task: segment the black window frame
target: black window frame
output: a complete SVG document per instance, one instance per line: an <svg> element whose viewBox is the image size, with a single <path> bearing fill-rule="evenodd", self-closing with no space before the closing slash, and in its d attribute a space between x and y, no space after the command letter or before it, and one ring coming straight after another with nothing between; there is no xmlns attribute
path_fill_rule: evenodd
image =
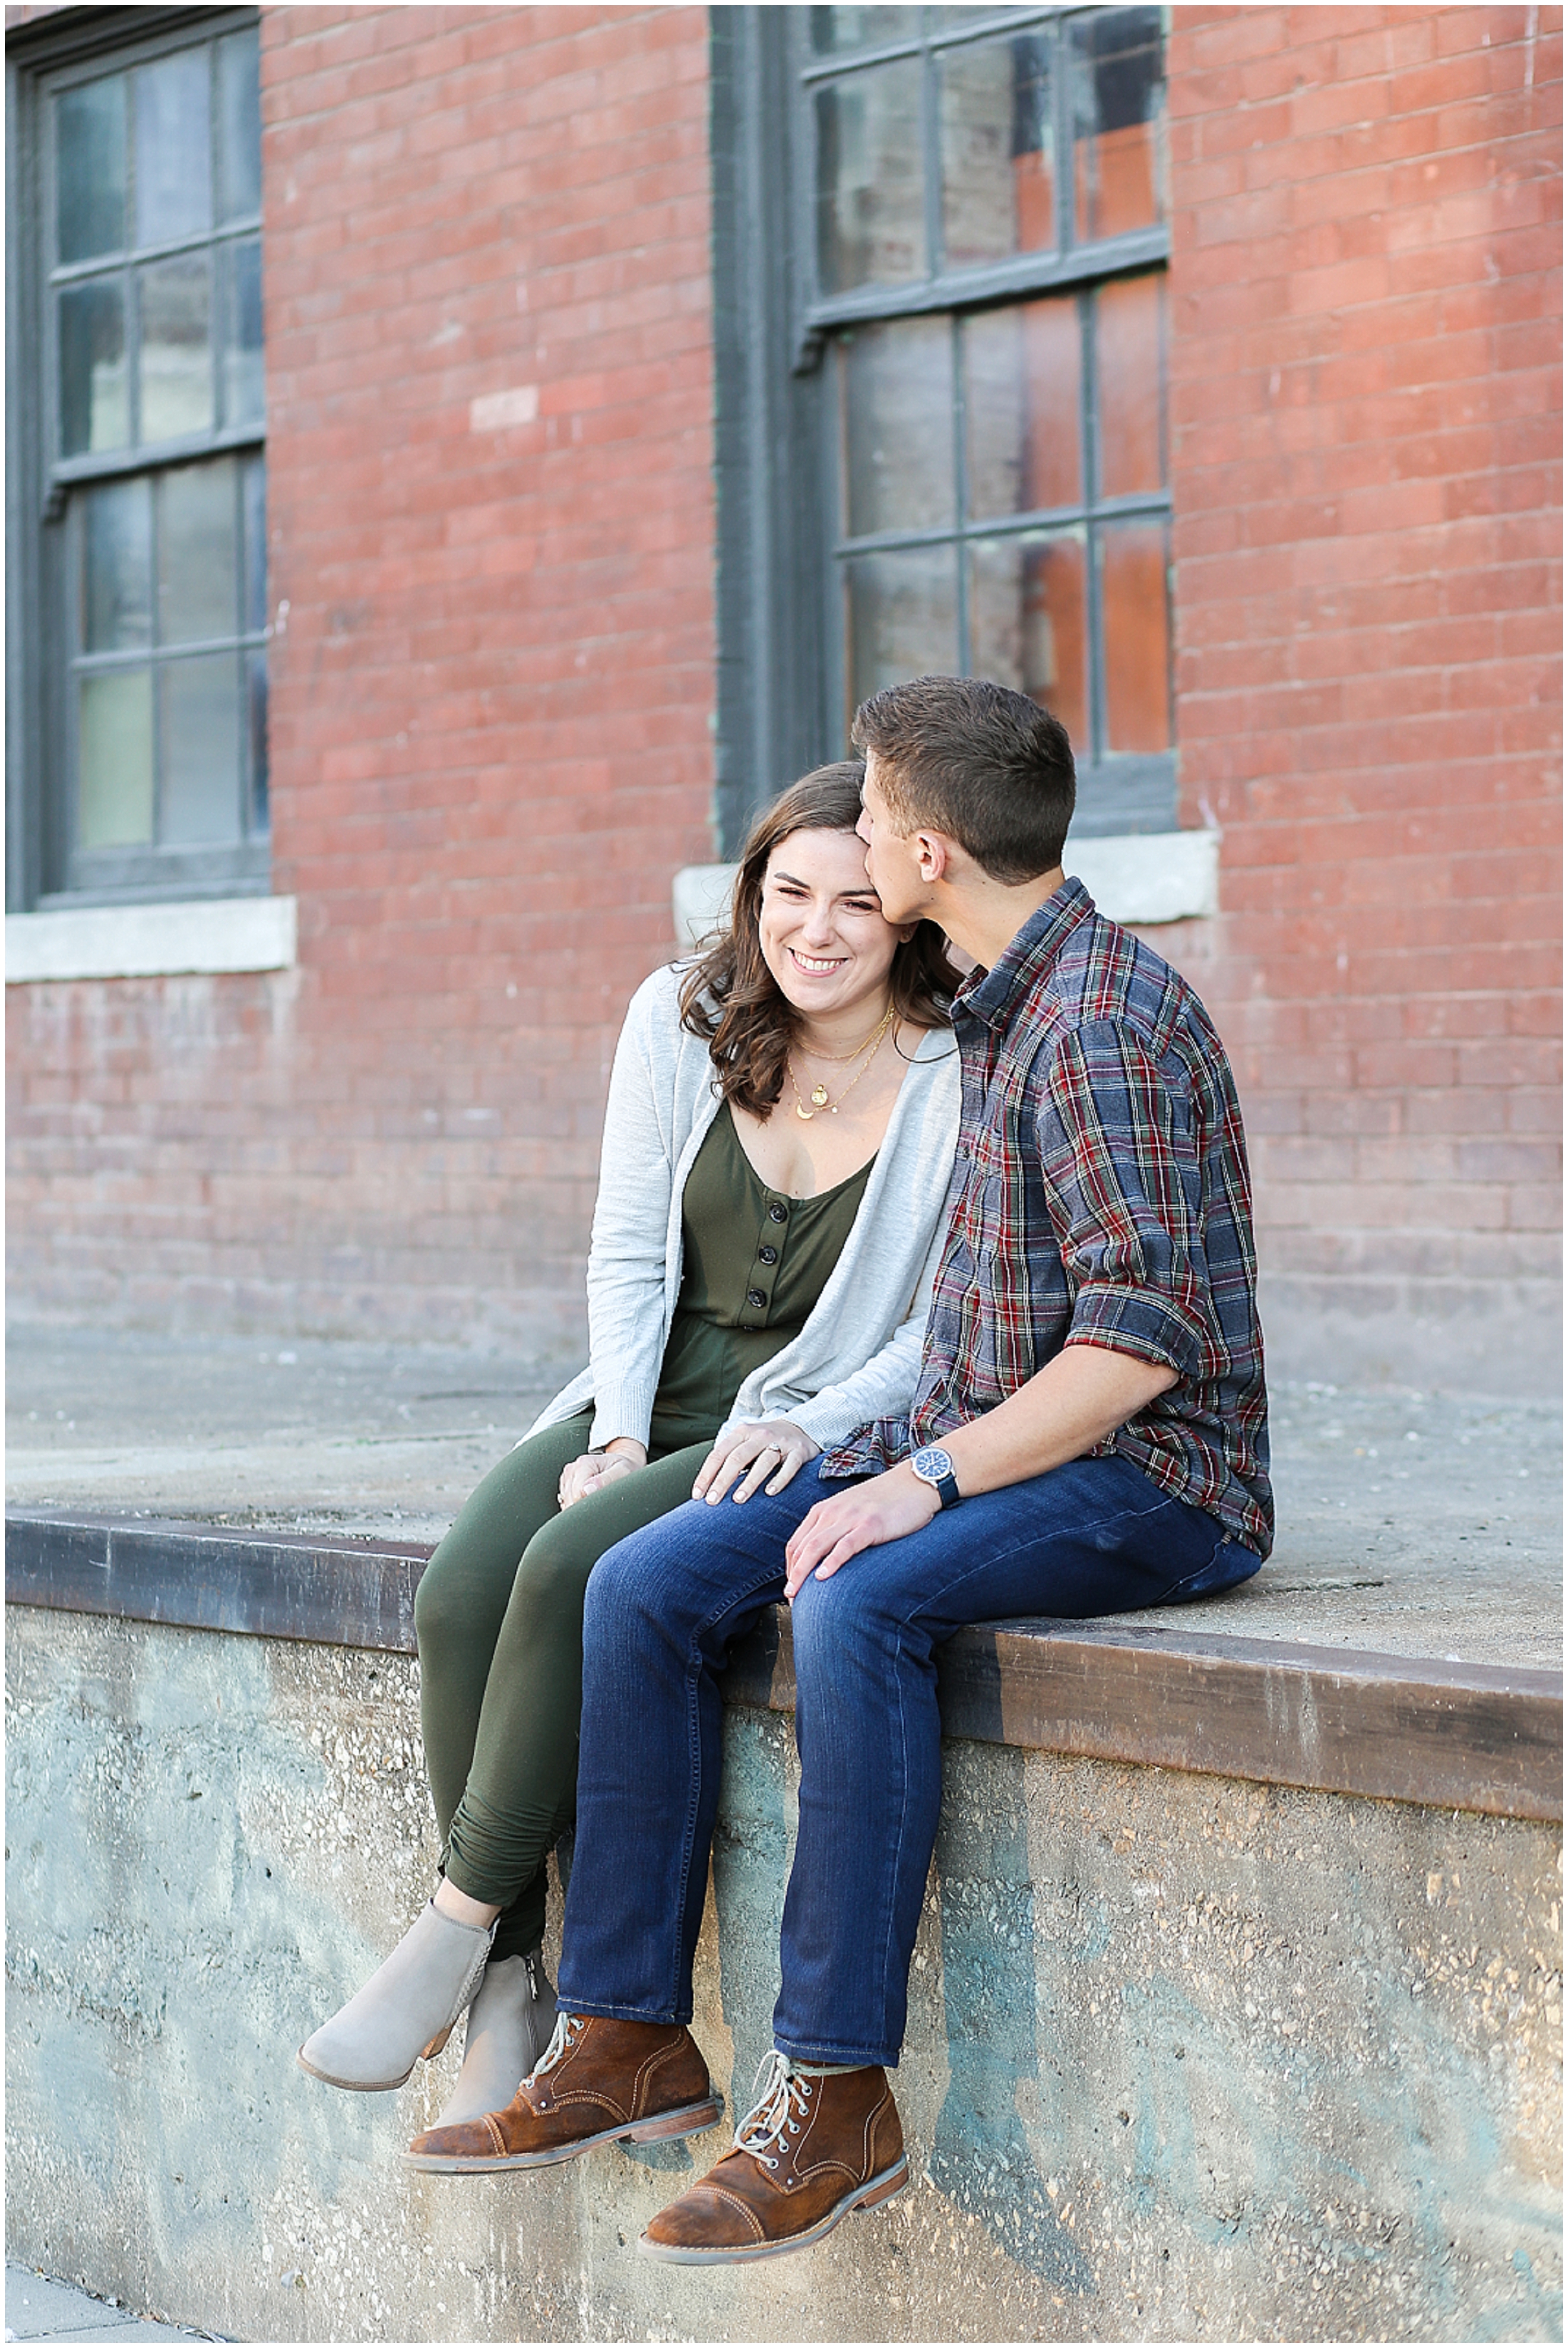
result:
<svg viewBox="0 0 1568 2348"><path fill-rule="evenodd" d="M959 318L1048 294L1078 294L1080 314L1098 284L1168 269L1171 222L1075 243L1072 93L1067 72L1052 72L1057 169L1056 248L825 297L816 288L817 220L812 93L825 82L901 58L934 59L1009 33L1043 32L1058 66L1071 20L1107 13L1075 0L1050 5L976 11L967 22L943 25L929 8L919 34L837 53L810 48L810 8L716 7L711 10L718 664L716 724L716 824L721 853L734 853L751 813L796 773L844 752L843 636L834 581L850 543L840 536L832 367L823 365L836 331L848 325L939 314ZM1095 757L1092 743L1080 747L1079 837L1169 829L1175 822L1177 761L1172 679L1172 747L1166 753ZM1074 508L882 535L864 548L1007 537L1118 519L1171 518L1169 476L1161 491L1107 499L1093 495L1094 414L1083 412L1084 499ZM934 263L940 135L931 95L936 67L923 63L927 263ZM1103 736L1103 695L1098 613L1086 614L1096 737ZM1084 411L1095 399L1090 365L1079 379ZM1099 581L1088 561L1085 592L1098 600ZM1167 562L1171 667L1175 631ZM1169 38L1170 8L1161 8L1161 39Z"/></svg>
<svg viewBox="0 0 1568 2348"><path fill-rule="evenodd" d="M71 490L92 484L167 473L184 461L265 453L266 419L67 458L58 449L57 355L52 326L51 287L88 270L51 273L48 207L53 191L51 101L58 88L260 26L260 9L250 7L87 7L67 10L11 30L7 36L7 910L14 911L267 893L271 886L270 833L262 828L232 843L92 850L90 879L71 886L73 630L69 622L80 530L70 522ZM215 250L262 232L260 212L169 243L168 251ZM266 644L272 630L234 630L235 653ZM135 345L127 335L128 383ZM116 266L130 270L129 246ZM161 244L137 259L163 256Z"/></svg>

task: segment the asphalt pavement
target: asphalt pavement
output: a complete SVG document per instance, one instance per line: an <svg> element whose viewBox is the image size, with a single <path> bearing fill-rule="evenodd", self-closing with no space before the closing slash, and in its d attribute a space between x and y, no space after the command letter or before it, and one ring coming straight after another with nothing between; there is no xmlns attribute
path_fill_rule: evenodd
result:
<svg viewBox="0 0 1568 2348"><path fill-rule="evenodd" d="M420 1346L156 1334L22 1324L9 1332L7 1489L12 1502L194 1519L242 1526L436 1540L480 1477L514 1444L575 1363ZM1276 1385L1271 1397L1278 1542L1267 1569L1206 1614L1203 1629L1399 1654L1555 1667L1562 1659L1562 1418L1558 1406L1407 1389L1354 1389L1317 1384Z"/></svg>

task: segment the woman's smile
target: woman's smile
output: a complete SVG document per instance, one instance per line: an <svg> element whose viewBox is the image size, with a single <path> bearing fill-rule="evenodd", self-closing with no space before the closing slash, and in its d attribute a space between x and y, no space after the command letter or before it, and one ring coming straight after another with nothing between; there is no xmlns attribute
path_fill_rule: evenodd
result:
<svg viewBox="0 0 1568 2348"><path fill-rule="evenodd" d="M852 831L813 829L792 833L779 842L769 860L758 912L758 941L764 959L786 997L815 1019L865 1018L869 1005L880 1012L885 1001L889 970L903 933L887 922L866 872L864 845Z"/></svg>

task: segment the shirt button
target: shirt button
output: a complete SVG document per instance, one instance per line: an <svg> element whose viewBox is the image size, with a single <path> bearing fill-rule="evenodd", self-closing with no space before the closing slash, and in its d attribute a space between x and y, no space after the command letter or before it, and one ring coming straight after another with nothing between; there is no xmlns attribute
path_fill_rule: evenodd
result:
<svg viewBox="0 0 1568 2348"><path fill-rule="evenodd" d="M763 1292L753 1287L747 1293L747 1303L751 1309L759 1310L765 1306L767 1300Z"/></svg>
<svg viewBox="0 0 1568 2348"><path fill-rule="evenodd" d="M782 1202L776 1200L769 1206L769 1217L775 1224L782 1223L788 1220L789 1210Z"/></svg>
<svg viewBox="0 0 1568 2348"><path fill-rule="evenodd" d="M778 1262L779 1257L779 1251L771 1245L765 1245L758 1249L758 1260L766 1265L771 1266Z"/></svg>

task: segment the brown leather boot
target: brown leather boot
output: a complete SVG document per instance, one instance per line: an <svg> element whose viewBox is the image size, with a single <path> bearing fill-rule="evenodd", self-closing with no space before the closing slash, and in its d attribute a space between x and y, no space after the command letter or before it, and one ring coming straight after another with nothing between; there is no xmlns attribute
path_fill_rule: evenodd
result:
<svg viewBox="0 0 1568 2348"><path fill-rule="evenodd" d="M640 2252L668 2262L700 2264L742 2262L789 2253L823 2239L851 2210L872 2207L897 2193L909 2179L900 2120L883 2070L874 2065L824 2076L804 2076L775 2051L761 2098L736 2130L736 2149L654 2219L637 2243Z"/></svg>
<svg viewBox="0 0 1568 2348"><path fill-rule="evenodd" d="M610 2141L646 2142L694 2134L717 2123L723 2105L711 2086L705 2060L687 2029L678 2025L576 2016L562 2012L549 2047L505 2108L452 2127L432 2128L417 2137L403 2157L414 2168L446 2173L480 2172L560 2163Z"/></svg>

